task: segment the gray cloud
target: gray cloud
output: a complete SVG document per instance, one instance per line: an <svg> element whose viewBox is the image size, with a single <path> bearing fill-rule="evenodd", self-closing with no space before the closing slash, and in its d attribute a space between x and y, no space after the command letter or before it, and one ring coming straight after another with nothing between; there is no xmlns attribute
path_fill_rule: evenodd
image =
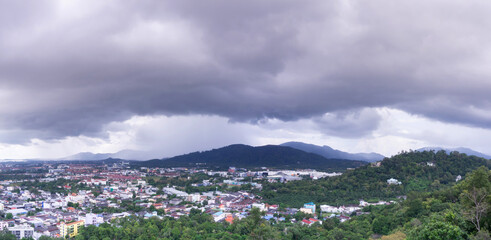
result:
<svg viewBox="0 0 491 240"><path fill-rule="evenodd" d="M313 120L317 125L321 132L329 136L337 136L347 138L357 138L362 137L369 134L373 131L377 129L382 118L378 112L374 109L365 108L365 109L358 111L354 112L350 111L344 111L326 114L320 117L315 117Z"/></svg>
<svg viewBox="0 0 491 240"><path fill-rule="evenodd" d="M346 112L345 116L356 116L357 110L369 107L389 106L443 121L491 128L490 69L490 18L491 3L484 1L465 3L458 1L433 2L416 0L409 4L380 1L359 2L351 1L221 1L208 2L184 1L108 1L52 2L31 1L25 4L0 0L0 128L25 129L26 139L37 137L48 139L80 135L98 135L102 125L109 122L127 119L134 115L167 115L210 114L224 116L234 121L257 121L267 118L287 120L314 118L331 126L333 120L320 117L327 113ZM357 120L347 136L363 135L378 125L379 118L371 115ZM327 133L344 136L339 130Z"/></svg>

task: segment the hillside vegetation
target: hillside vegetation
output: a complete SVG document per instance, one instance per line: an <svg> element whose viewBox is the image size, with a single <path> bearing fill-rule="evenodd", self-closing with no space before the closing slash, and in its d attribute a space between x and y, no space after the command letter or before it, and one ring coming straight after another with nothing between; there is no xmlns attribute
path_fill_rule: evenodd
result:
<svg viewBox="0 0 491 240"><path fill-rule="evenodd" d="M360 199L369 200L388 199L407 194L412 191L425 192L436 190L454 184L458 175L463 177L469 172L481 166L489 166L491 161L479 157L469 156L455 152L448 154L443 151L436 152L432 151L417 152L416 151L401 153L393 157L384 159L378 168L371 165L366 165L345 173L340 176L313 181L309 180L296 181L285 184L277 183L263 183L263 191L259 193L269 203L281 203L287 206L300 207L303 203L312 201L318 203L337 205L352 203L357 203ZM402 184L398 185L388 185L387 180L391 178L399 180Z"/></svg>

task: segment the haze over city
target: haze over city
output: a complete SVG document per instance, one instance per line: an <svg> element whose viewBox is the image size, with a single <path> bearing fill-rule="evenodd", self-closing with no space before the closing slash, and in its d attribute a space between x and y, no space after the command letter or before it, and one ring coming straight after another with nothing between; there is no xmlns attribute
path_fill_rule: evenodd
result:
<svg viewBox="0 0 491 240"><path fill-rule="evenodd" d="M45 158L60 158L80 152L107 153L128 149L144 151L147 158L164 157L240 143L256 146L294 141L324 145L350 152L375 152L390 156L401 151L429 146L450 147L467 147L488 154L491 137L491 54L489 1L476 1L464 4L460 1L447 1L443 4L430 1L395 2L390 1L285 1L91 1L1 1L0 22L0 159Z"/></svg>

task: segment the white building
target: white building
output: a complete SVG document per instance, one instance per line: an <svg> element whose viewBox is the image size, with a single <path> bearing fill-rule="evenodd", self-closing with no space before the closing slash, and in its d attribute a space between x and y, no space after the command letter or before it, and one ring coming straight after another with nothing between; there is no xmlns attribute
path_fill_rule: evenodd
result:
<svg viewBox="0 0 491 240"><path fill-rule="evenodd" d="M252 208L257 208L261 210L262 211L266 211L266 207L264 203L253 203L252 206Z"/></svg>
<svg viewBox="0 0 491 240"><path fill-rule="evenodd" d="M6 230L9 224L7 221L0 221L0 231L3 231L5 228Z"/></svg>
<svg viewBox="0 0 491 240"><path fill-rule="evenodd" d="M9 227L8 230L11 233L17 237L17 239L28 238L33 237L34 232L34 228L26 224L27 225L18 225L13 227Z"/></svg>
<svg viewBox="0 0 491 240"><path fill-rule="evenodd" d="M455 181L457 182L461 180L462 179L461 175L459 175L457 176Z"/></svg>
<svg viewBox="0 0 491 240"><path fill-rule="evenodd" d="M321 212L332 213L338 213L339 211L340 210L336 207L328 205L320 205L321 211Z"/></svg>
<svg viewBox="0 0 491 240"><path fill-rule="evenodd" d="M326 205L321 205L321 210L322 212L331 213L339 213L350 214L356 211L361 210L361 207L351 206L342 206L338 207Z"/></svg>
<svg viewBox="0 0 491 240"><path fill-rule="evenodd" d="M27 210L23 209L12 209L7 211L6 212L6 213L10 213L14 216L27 214L28 212Z"/></svg>
<svg viewBox="0 0 491 240"><path fill-rule="evenodd" d="M390 185L398 185L402 184L401 182L396 179L392 178L391 178L387 180L387 183Z"/></svg>
<svg viewBox="0 0 491 240"><path fill-rule="evenodd" d="M42 209L51 209L52 207L50 203L46 202L42 202Z"/></svg>
<svg viewBox="0 0 491 240"><path fill-rule="evenodd" d="M103 216L100 214L88 213L85 218L85 225L94 225L98 226L100 224L104 223Z"/></svg>
<svg viewBox="0 0 491 240"><path fill-rule="evenodd" d="M164 187L163 190L166 194L173 195L173 194L179 197L185 197L189 195L186 192L180 191L174 188L172 188Z"/></svg>
<svg viewBox="0 0 491 240"><path fill-rule="evenodd" d="M305 208L303 207L299 209L299 211L307 214L314 214L314 213L311 208Z"/></svg>
<svg viewBox="0 0 491 240"><path fill-rule="evenodd" d="M188 195L186 198L186 201L193 202L199 202L201 200L201 196L198 194L190 194L192 195Z"/></svg>
<svg viewBox="0 0 491 240"><path fill-rule="evenodd" d="M226 216L226 214L224 214L224 213L220 211L221 212L217 212L212 215L214 219L215 222L218 222L224 220Z"/></svg>
<svg viewBox="0 0 491 240"><path fill-rule="evenodd" d="M67 202L77 203L82 204L84 202L85 198L86 197L82 195L78 195L72 196L74 195L70 195L66 197L65 200Z"/></svg>
<svg viewBox="0 0 491 240"><path fill-rule="evenodd" d="M137 185L146 186L146 181L142 180L138 180L137 183Z"/></svg>

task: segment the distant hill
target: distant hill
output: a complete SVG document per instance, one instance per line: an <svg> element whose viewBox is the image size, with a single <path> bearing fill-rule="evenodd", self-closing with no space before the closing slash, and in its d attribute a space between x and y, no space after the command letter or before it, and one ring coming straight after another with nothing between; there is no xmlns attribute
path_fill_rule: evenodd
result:
<svg viewBox="0 0 491 240"><path fill-rule="evenodd" d="M328 146L321 146L310 144L299 142L287 142L280 145L281 146L286 146L290 147L307 152L317 154L329 159L338 159L357 160L369 162L373 162L382 160L386 156L376 153L349 153L334 149Z"/></svg>
<svg viewBox="0 0 491 240"><path fill-rule="evenodd" d="M105 159L110 158L112 154L110 153L96 153L96 154L89 152L82 152L76 154L59 159L60 160L101 160Z"/></svg>
<svg viewBox="0 0 491 240"><path fill-rule="evenodd" d="M202 166L211 167L226 168L230 166L251 168L262 167L293 168L307 168L331 170L343 170L347 168L352 168L361 166L366 164L365 162L339 159L327 159L319 155L313 153L309 153L296 149L290 147L271 145L256 147L245 145L237 144L221 148L202 152L196 152L178 156L162 160L153 160L135 163L140 166L157 167L172 167L176 166L187 167L195 166L199 164Z"/></svg>
<svg viewBox="0 0 491 240"><path fill-rule="evenodd" d="M126 149L115 153L98 153L84 152L78 153L74 155L69 156L56 160L65 160L69 161L78 160L89 160L87 161L96 160L104 160L110 158L118 159L133 160L146 160L155 158L155 156L147 152L142 151L130 150Z"/></svg>
<svg viewBox="0 0 491 240"><path fill-rule="evenodd" d="M455 152L463 153L470 156L475 156L487 159L491 159L491 156L484 154L480 152L475 151L471 149L462 147L456 148L450 148L432 147L426 147L422 148L415 150L421 152L424 151L430 151L432 150L436 152L443 150L448 154L451 152Z"/></svg>

